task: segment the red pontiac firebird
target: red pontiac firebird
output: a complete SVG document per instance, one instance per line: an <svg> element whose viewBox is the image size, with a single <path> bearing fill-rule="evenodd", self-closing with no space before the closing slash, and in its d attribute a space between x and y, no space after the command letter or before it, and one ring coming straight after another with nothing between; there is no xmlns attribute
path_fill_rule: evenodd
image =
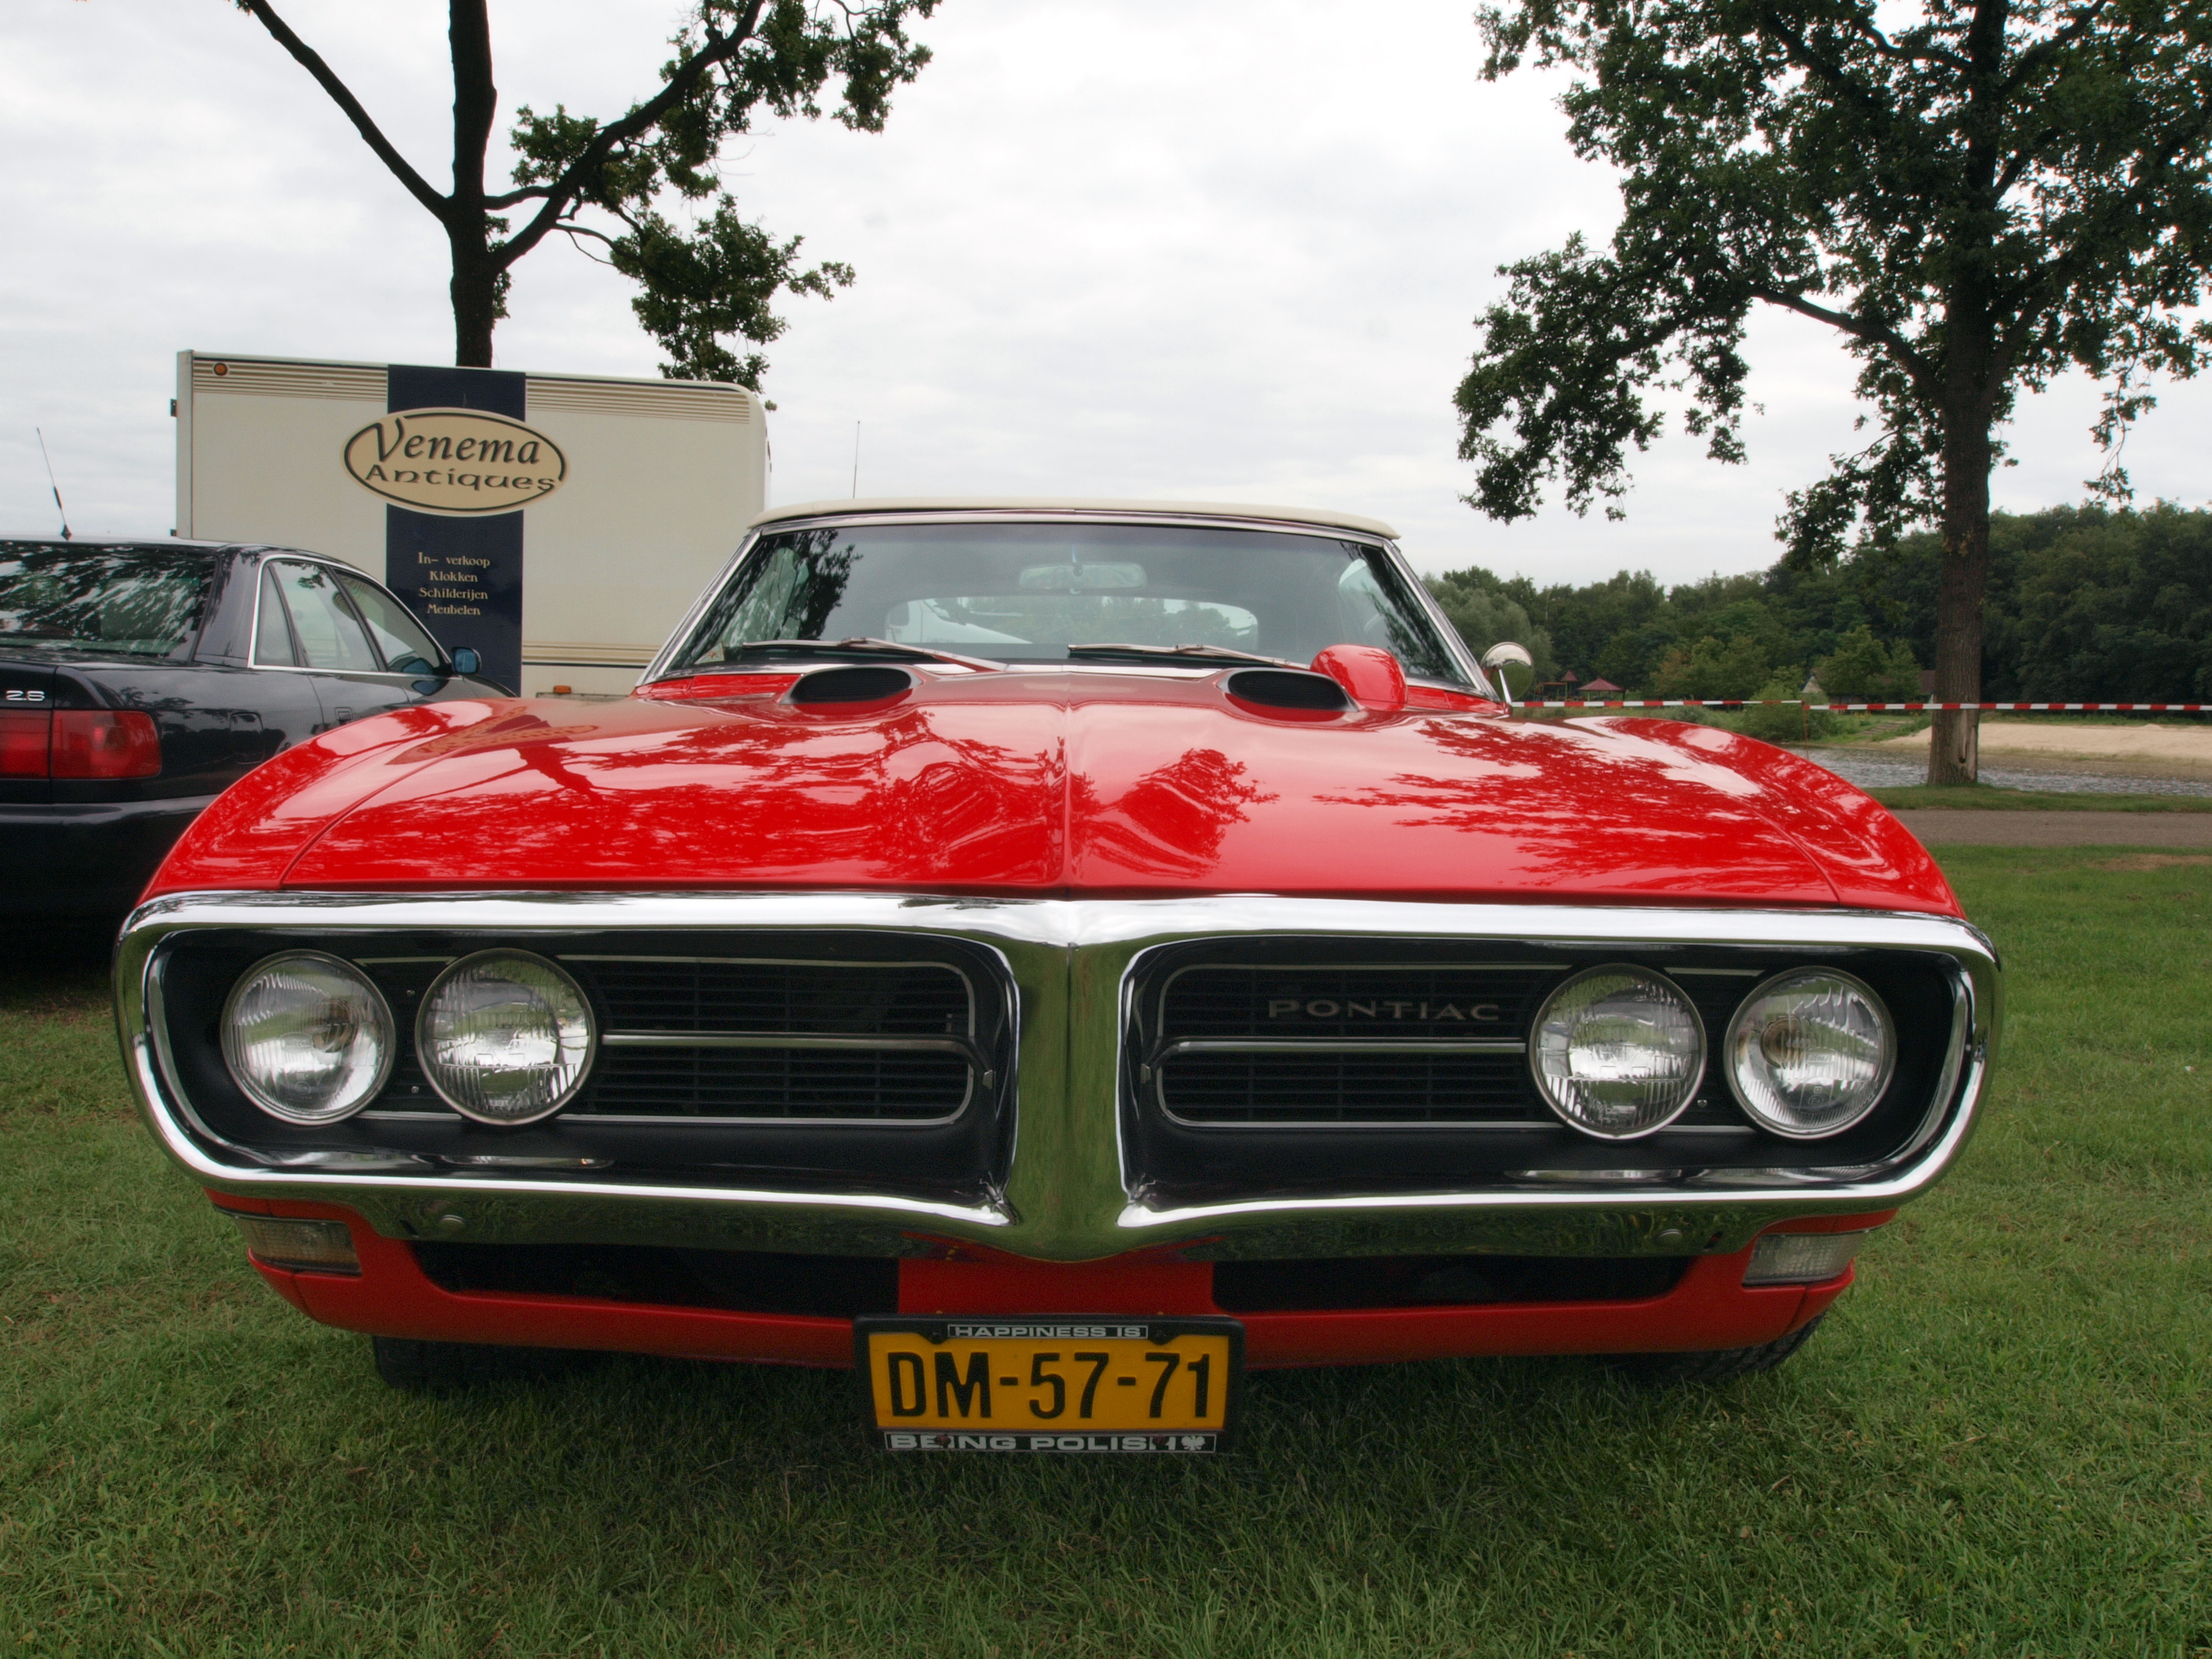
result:
<svg viewBox="0 0 2212 1659"><path fill-rule="evenodd" d="M1724 731L1652 719L1516 719L1505 646L1473 660L1378 523L1347 515L1183 503L881 501L793 506L764 515L625 702L452 700L361 720L276 757L225 793L179 842L120 939L117 995L131 1079L153 1133L239 1225L255 1267L310 1317L372 1335L380 1372L400 1387L465 1381L501 1349L589 1349L851 1368L867 1428L884 1448L1203 1453L1227 1443L1247 1369L1501 1354L1594 1354L1653 1378L1722 1378L1771 1368L1798 1348L1850 1280L1856 1249L1956 1158L1973 1121L1999 1025L1999 964L1922 847L1879 805L1822 768Z"/></svg>

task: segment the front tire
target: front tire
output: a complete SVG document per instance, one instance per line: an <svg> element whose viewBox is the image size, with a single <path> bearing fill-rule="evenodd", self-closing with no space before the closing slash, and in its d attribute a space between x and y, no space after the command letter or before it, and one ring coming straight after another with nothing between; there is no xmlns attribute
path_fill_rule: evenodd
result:
<svg viewBox="0 0 2212 1659"><path fill-rule="evenodd" d="M1826 1316L1826 1310L1797 1329L1768 1344L1731 1350L1610 1356L1606 1363L1629 1379L1647 1387L1662 1388L1691 1384L1712 1385L1771 1370L1781 1364L1806 1343Z"/></svg>

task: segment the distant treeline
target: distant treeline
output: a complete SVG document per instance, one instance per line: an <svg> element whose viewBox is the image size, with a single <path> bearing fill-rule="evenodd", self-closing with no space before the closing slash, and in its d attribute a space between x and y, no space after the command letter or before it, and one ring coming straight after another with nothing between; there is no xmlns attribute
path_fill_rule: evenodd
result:
<svg viewBox="0 0 2212 1659"><path fill-rule="evenodd" d="M1920 670L1932 664L1941 541L1931 533L1907 538L1888 550L1864 549L1826 572L1794 573L1778 563L1765 572L1664 587L1645 571L1584 586L1547 586L1473 567L1432 580L1430 586L1477 652L1502 639L1517 639L1535 655L1540 681L1610 681L1629 696L1718 698L1795 696L1810 673L1836 697L1910 699L1921 695ZM1993 516L1982 694L1988 700L2202 701L2212 699L2212 513L2162 505L2141 512L2083 507Z"/></svg>

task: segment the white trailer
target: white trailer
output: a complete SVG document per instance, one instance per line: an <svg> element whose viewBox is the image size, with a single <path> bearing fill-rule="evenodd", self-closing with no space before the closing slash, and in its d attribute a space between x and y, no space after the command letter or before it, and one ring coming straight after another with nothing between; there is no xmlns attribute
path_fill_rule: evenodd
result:
<svg viewBox="0 0 2212 1659"><path fill-rule="evenodd" d="M527 695L625 692L765 505L768 451L762 399L738 385L216 355L185 350L177 358L177 536L296 546L349 562L399 592L448 649L476 648L489 676Z"/></svg>

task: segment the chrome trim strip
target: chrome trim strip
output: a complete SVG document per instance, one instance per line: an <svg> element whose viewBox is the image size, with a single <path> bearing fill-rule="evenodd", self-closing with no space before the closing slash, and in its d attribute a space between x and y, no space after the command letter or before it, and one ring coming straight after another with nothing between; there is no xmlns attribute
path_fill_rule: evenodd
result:
<svg viewBox="0 0 2212 1659"><path fill-rule="evenodd" d="M876 1037L712 1032L609 1032L600 1039L604 1045L648 1048L686 1048L762 1049L910 1050L953 1054L980 1065L973 1043L958 1037Z"/></svg>
<svg viewBox="0 0 2212 1659"><path fill-rule="evenodd" d="M2001 965L1985 937L1966 922L1944 916L1833 909L1762 910L1378 902L1235 895L1148 900L1042 899L822 891L722 893L180 893L143 905L125 926L117 952L118 1015L129 1078L142 1115L170 1157L204 1184L226 1192L344 1203L386 1235L531 1242L636 1242L882 1255L911 1254L914 1232L985 1242L1038 1259L1077 1261L1176 1243L1200 1255L1267 1257L1455 1251L1568 1255L1681 1254L1732 1249L1783 1218L1886 1209L1918 1195L1943 1174L1969 1139L2001 1027ZM165 941L191 932L312 927L325 942L350 932L458 928L526 938L594 927L672 931L846 929L963 939L996 955L1014 988L1016 1126L1005 1189L966 1200L705 1185L450 1170L372 1150L270 1155L227 1144L197 1121L166 1053L158 969ZM1555 951L1682 947L1914 951L1944 961L1954 985L1953 1088L1937 1097L1911 1146L1878 1166L1689 1171L1660 1183L1625 1188L1594 1170L1587 1180L1452 1191L1274 1194L1208 1204L1161 1201L1130 1164L1122 1131L1123 1024L1133 974L1150 951L1226 935L1514 943Z"/></svg>
<svg viewBox="0 0 2212 1659"><path fill-rule="evenodd" d="M1182 1053L1430 1054L1525 1054L1528 1044L1518 1040L1464 1041L1420 1039L1358 1039L1303 1041L1292 1038L1218 1039L1179 1039L1161 1050L1150 1063L1158 1066Z"/></svg>

